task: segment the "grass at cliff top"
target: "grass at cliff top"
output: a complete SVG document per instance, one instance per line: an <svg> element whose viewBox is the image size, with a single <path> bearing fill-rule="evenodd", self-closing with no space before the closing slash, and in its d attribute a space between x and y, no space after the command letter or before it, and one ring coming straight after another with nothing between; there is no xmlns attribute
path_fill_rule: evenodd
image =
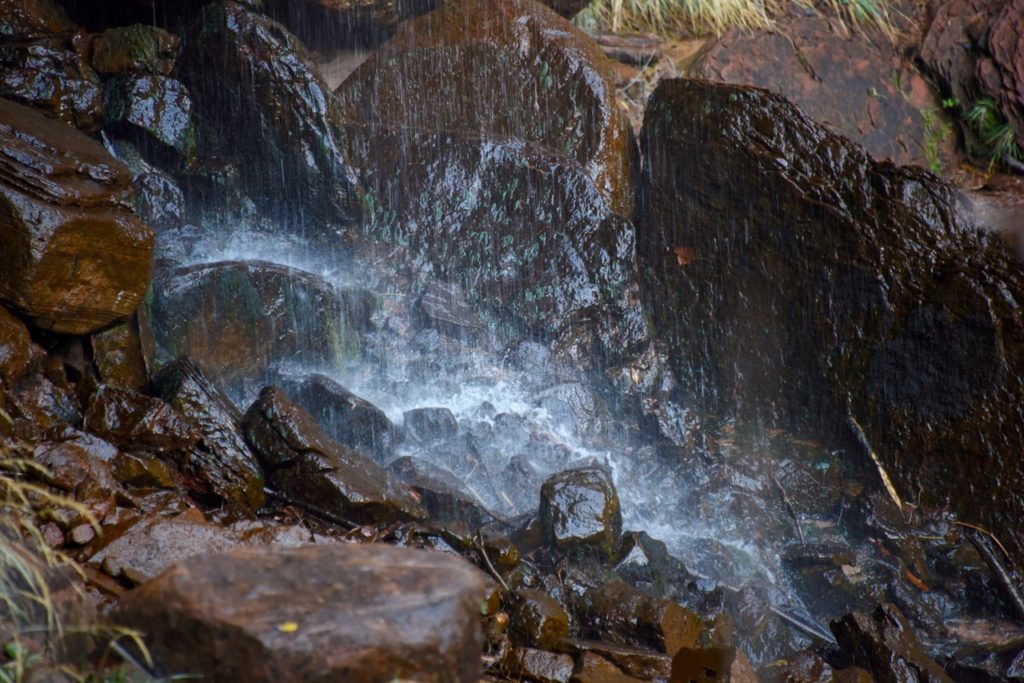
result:
<svg viewBox="0 0 1024 683"><path fill-rule="evenodd" d="M772 28L772 18L784 9L789 0L593 0L590 5L577 16L577 24L613 32L639 32L670 36L686 32L696 34L719 34L731 28L754 30ZM821 7L844 22L862 27L874 26L889 36L892 32L887 0L795 0L801 5L808 7Z"/></svg>

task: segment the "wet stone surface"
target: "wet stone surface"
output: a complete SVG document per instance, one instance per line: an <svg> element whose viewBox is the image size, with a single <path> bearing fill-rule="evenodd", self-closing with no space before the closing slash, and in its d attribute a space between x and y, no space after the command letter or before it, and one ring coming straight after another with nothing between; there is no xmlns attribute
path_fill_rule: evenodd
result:
<svg viewBox="0 0 1024 683"><path fill-rule="evenodd" d="M622 519L617 493L609 475L602 468L590 467L564 471L548 479L541 488L540 509L539 516L542 535L546 543L564 552L589 552L608 558L613 557L622 529Z"/></svg>

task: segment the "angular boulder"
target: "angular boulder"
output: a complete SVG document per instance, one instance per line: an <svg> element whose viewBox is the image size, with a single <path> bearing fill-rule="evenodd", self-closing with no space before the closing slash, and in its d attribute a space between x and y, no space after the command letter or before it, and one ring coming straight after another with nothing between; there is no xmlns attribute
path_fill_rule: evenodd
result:
<svg viewBox="0 0 1024 683"><path fill-rule="evenodd" d="M621 644L654 649L672 656L683 647L695 648L700 646L705 632L702 620L697 614L668 599L655 597L618 580L592 588L576 601L576 612L581 635L586 638L602 639Z"/></svg>
<svg viewBox="0 0 1024 683"><path fill-rule="evenodd" d="M338 543L290 549L271 548L241 549L218 555L205 555L171 567L157 578L122 598L111 616L115 621L140 631L160 670L165 673L188 671L215 682L286 683L332 680L360 682L407 680L476 682L480 677L483 637L479 615L485 591L481 573L464 561L442 553L382 546Z"/></svg>
<svg viewBox="0 0 1024 683"><path fill-rule="evenodd" d="M300 42L278 23L235 2L215 2L203 8L190 32L185 35L177 71L196 102L197 142L206 157L234 160L246 187L256 189L254 195L270 215L303 221L314 217L335 224L346 224L358 218L359 210L353 175L344 152L344 134L337 105Z"/></svg>
<svg viewBox="0 0 1024 683"><path fill-rule="evenodd" d="M100 33L89 36L85 48L90 64L96 72L106 75L117 75L127 73L137 73L169 76L173 69L180 47L180 38L160 28L143 24L134 24L106 29Z"/></svg>
<svg viewBox="0 0 1024 683"><path fill-rule="evenodd" d="M64 334L85 334L131 314L142 299L150 278L154 234L131 213L131 179L127 169L97 143L83 134L17 103L0 99L0 237L0 298L14 306L36 327Z"/></svg>
<svg viewBox="0 0 1024 683"><path fill-rule="evenodd" d="M761 417L767 422L860 441L861 449L880 459L903 498L954 510L965 520L991 529L1019 558L1024 557L1024 538L1016 521L1024 510L1024 469L1016 455L1024 446L1024 280L1020 264L999 240L972 230L951 187L924 171L871 161L863 149L811 122L785 99L758 89L684 80L663 81L649 104L643 135L645 165L638 221L638 254L655 323L671 347L674 370L700 391L706 408Z"/></svg>
<svg viewBox="0 0 1024 683"><path fill-rule="evenodd" d="M272 362L285 359L313 363L333 364L359 345L359 339L348 318L342 292L313 274L262 261L229 261L178 268L156 276L151 311L157 343L173 358L186 354L224 385L264 379Z"/></svg>
<svg viewBox="0 0 1024 683"><path fill-rule="evenodd" d="M193 110L194 106L188 91L180 81L165 76L144 74L130 74L113 78L106 84L105 115L107 125L113 127L117 126L137 133L132 137L143 147L151 140L172 149L185 159L190 159L194 153L196 138Z"/></svg>
<svg viewBox="0 0 1024 683"><path fill-rule="evenodd" d="M591 40L553 11L532 0L456 0L401 26L393 38L354 72L337 90L346 121L367 123L372 129L477 132L484 138L511 138L544 146L577 162L612 209L622 216L630 216L633 200L630 181L631 143L626 123L616 103L614 80L604 54Z"/></svg>
<svg viewBox="0 0 1024 683"><path fill-rule="evenodd" d="M141 390L148 384L151 364L155 350L151 346L152 339L151 334L147 334L146 324L137 314L129 321L112 326L92 336L90 340L93 356L93 361L100 378L104 383L128 389Z"/></svg>
<svg viewBox="0 0 1024 683"><path fill-rule="evenodd" d="M561 472L549 478L541 487L539 515L542 536L545 543L564 552L590 553L609 558L614 556L622 530L622 518L618 496L611 478L606 471L598 467L582 467Z"/></svg>
<svg viewBox="0 0 1024 683"><path fill-rule="evenodd" d="M144 395L130 389L101 385L89 398L85 410L83 428L87 431L107 440L125 450L147 450L157 453L188 449L198 441L200 435L184 417L170 405L159 399Z"/></svg>
<svg viewBox="0 0 1024 683"><path fill-rule="evenodd" d="M160 397L184 416L200 436L200 442L183 462L186 471L207 490L225 501L238 502L254 510L264 504L263 473L256 458L246 445L240 425L241 417L234 405L203 373L197 365L186 356L164 367L152 381Z"/></svg>
<svg viewBox="0 0 1024 683"><path fill-rule="evenodd" d="M281 390L266 386L244 416L243 427L246 439L258 455L267 473L268 483L295 501L321 511L360 523L388 522L424 518L424 512L409 494L393 485L384 471L372 461L330 439L308 413L289 399Z"/></svg>

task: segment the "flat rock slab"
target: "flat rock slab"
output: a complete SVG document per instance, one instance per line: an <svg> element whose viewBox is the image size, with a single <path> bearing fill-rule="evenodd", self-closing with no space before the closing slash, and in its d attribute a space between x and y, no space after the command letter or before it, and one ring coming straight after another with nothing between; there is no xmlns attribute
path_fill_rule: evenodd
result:
<svg viewBox="0 0 1024 683"><path fill-rule="evenodd" d="M464 561L441 553L375 545L329 544L296 548L250 548L196 558L173 567L123 598L111 616L116 622L140 630L162 672L190 672L210 681L249 682L346 681L352 683L401 679L421 681L478 681L483 638L478 611L486 593L481 574Z"/></svg>

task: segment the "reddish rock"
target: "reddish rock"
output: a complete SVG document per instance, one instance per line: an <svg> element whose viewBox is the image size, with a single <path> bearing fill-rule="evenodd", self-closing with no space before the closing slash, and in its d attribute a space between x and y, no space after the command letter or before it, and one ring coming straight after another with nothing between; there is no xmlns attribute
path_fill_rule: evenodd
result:
<svg viewBox="0 0 1024 683"><path fill-rule="evenodd" d="M376 545L330 544L291 549L255 548L199 557L178 564L144 586L125 595L112 613L112 620L141 631L161 673L189 671L213 682L282 683L333 680L365 683L398 679L478 683L483 639L479 614L485 586L478 571L458 558L438 553Z"/></svg>
<svg viewBox="0 0 1024 683"><path fill-rule="evenodd" d="M780 31L760 32L733 29L708 45L690 69L693 76L734 84L754 85L784 95L814 120L863 145L872 156L902 164L915 164L928 169L930 161L925 151L929 135L940 141L933 160L945 166L953 157L956 139L950 134L942 138L938 126L949 124L938 97L915 67L885 37L860 30L837 30L824 14L809 14L800 8L781 18ZM933 129L928 132L923 112L930 109Z"/></svg>
<svg viewBox="0 0 1024 683"><path fill-rule="evenodd" d="M100 33L89 36L86 50L89 61L94 70L105 75L113 75L131 72L168 76L171 72L180 46L180 38L158 27L141 24L134 24L130 26L122 26L107 29Z"/></svg>
<svg viewBox="0 0 1024 683"><path fill-rule="evenodd" d="M0 99L0 237L0 297L18 309L34 326L65 334L85 334L133 313L149 282L154 234L130 212L131 178L127 168L111 157L98 142L23 106Z"/></svg>
<svg viewBox="0 0 1024 683"><path fill-rule="evenodd" d="M571 683L638 683L641 679L634 678L625 674L616 666L605 658L590 652L584 652L577 667L576 671L571 679Z"/></svg>
<svg viewBox="0 0 1024 683"><path fill-rule="evenodd" d="M539 144L578 161L612 209L623 216L630 216L633 202L630 178L632 147L625 119L616 105L614 79L602 51L586 36L550 9L530 0L456 0L401 26L391 41L360 66L337 90L346 119L375 129L468 132L484 137L511 138Z"/></svg>
<svg viewBox="0 0 1024 683"><path fill-rule="evenodd" d="M90 397L86 407L83 428L127 450L149 450L156 453L166 453L188 449L199 440L200 434L175 408L159 399L147 396L132 390L101 385Z"/></svg>
<svg viewBox="0 0 1024 683"><path fill-rule="evenodd" d="M127 389L142 390L149 382L149 361L155 353L144 348L146 336L141 333L139 317L135 316L129 321L118 324L92 336L90 340L93 354L93 361L102 383Z"/></svg>
<svg viewBox="0 0 1024 683"><path fill-rule="evenodd" d="M569 616L557 601L540 590L522 590L512 594L512 608L509 614L509 636L514 644L551 650L563 639L568 638L569 632Z"/></svg>
<svg viewBox="0 0 1024 683"><path fill-rule="evenodd" d="M20 320L0 305L0 384L4 384L9 387L27 370L31 356L31 341L28 329Z"/></svg>
<svg viewBox="0 0 1024 683"><path fill-rule="evenodd" d="M600 657L611 662L626 675L644 680L668 680L673 666L673 658L665 654L630 646L598 641L570 640L563 643L565 648L580 658L589 653Z"/></svg>
<svg viewBox="0 0 1024 683"><path fill-rule="evenodd" d="M509 650L502 661L502 667L506 674L514 679L533 681L540 683L568 683L573 673L574 665L572 656L537 649L517 647Z"/></svg>
<svg viewBox="0 0 1024 683"><path fill-rule="evenodd" d="M620 581L616 581L591 588L576 603L581 637L606 640L626 645L652 648L671 656L682 647L696 648L700 645L705 631L701 618L693 612L669 600L653 596Z"/></svg>
<svg viewBox="0 0 1024 683"><path fill-rule="evenodd" d="M73 26L63 8L51 0L0 0L0 41L5 42L25 41L40 38L51 37L58 34L69 33L73 30Z"/></svg>

